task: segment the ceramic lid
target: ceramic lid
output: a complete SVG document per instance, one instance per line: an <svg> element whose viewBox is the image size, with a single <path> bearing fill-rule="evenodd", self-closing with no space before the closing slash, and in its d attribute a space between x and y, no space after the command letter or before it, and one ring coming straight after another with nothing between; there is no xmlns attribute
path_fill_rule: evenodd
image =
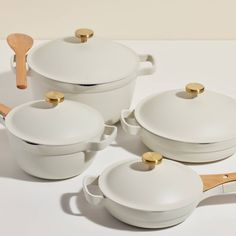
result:
<svg viewBox="0 0 236 236"><path fill-rule="evenodd" d="M29 52L27 59L30 68L42 75L48 78L62 82L77 84L100 84L107 83L123 79L137 72L139 65L139 59L135 52L123 45L106 39L93 37L93 31L86 29L81 29L76 31L76 37L70 37L54 40L35 48Z"/></svg>
<svg viewBox="0 0 236 236"><path fill-rule="evenodd" d="M50 145L62 145L75 144L80 142L89 141L92 139L96 138L104 131L104 122L102 116L94 109L82 103L64 99L63 94L55 92L47 93L47 101L43 100L39 100L23 104L11 110L6 117L5 122L7 129L14 135L21 139L32 143Z"/></svg>
<svg viewBox="0 0 236 236"><path fill-rule="evenodd" d="M203 185L199 175L190 168L182 164L170 160L164 159L156 165L154 164L144 162L140 159L135 159L118 162L109 167L103 172L99 178L99 186L105 197L106 197L122 205L130 208L148 211L162 211L180 208L188 205L200 200L203 190ZM148 152L143 155L145 156L159 155L161 154Z"/></svg>
<svg viewBox="0 0 236 236"><path fill-rule="evenodd" d="M135 118L142 127L154 134L171 140L194 143L209 143L225 141L236 138L236 100L230 97L208 90L204 90L204 86L200 84L193 83L186 85L186 89L174 90L152 95L141 101L135 109Z"/></svg>

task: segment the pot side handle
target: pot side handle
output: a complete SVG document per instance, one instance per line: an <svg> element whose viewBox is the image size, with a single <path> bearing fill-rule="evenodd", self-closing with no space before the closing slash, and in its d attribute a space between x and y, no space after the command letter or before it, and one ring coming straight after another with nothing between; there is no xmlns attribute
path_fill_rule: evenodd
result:
<svg viewBox="0 0 236 236"><path fill-rule="evenodd" d="M4 126L5 124L5 118L9 112L10 112L11 108L5 105L0 103L0 124L1 122Z"/></svg>
<svg viewBox="0 0 236 236"><path fill-rule="evenodd" d="M124 131L130 134L131 135L138 135L140 133L141 129L141 128L136 120L134 116L134 111L124 110L122 110L121 115L121 125Z"/></svg>
<svg viewBox="0 0 236 236"><path fill-rule="evenodd" d="M231 172L233 173L216 174L208 175L202 175L200 176L202 180L203 184L203 188L204 194L203 199L216 195L227 193L236 193L236 172Z"/></svg>
<svg viewBox="0 0 236 236"><path fill-rule="evenodd" d="M144 55L139 55L140 61L141 62L148 62L152 64L149 66L143 66L145 65L141 66L141 67L138 74L141 75L149 75L153 74L156 70L156 63L155 59L152 55L148 54L142 54Z"/></svg>
<svg viewBox="0 0 236 236"><path fill-rule="evenodd" d="M117 135L117 127L108 125L105 125L104 134L103 132L102 139L98 142L92 142L88 143L88 147L87 149L91 151L98 151L103 149L110 145L115 139Z"/></svg>
<svg viewBox="0 0 236 236"><path fill-rule="evenodd" d="M92 176L85 176L83 180L83 191L86 199L89 204L96 206L101 206L103 203L104 198L105 198L102 194L100 195L92 193L90 191L88 186L91 185L93 185L99 188L98 185L98 177Z"/></svg>

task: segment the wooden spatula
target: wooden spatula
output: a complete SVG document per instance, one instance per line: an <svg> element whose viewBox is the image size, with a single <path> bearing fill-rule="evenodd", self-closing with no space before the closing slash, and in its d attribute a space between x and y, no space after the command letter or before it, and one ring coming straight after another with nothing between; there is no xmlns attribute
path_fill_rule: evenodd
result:
<svg viewBox="0 0 236 236"><path fill-rule="evenodd" d="M9 45L15 53L16 57L16 85L19 89L23 89L27 88L27 84L26 75L27 71L26 70L26 62L25 58L28 51L32 46L33 44L33 40L30 36L23 34L17 33L13 33L15 34L11 34L7 37L7 41Z"/></svg>

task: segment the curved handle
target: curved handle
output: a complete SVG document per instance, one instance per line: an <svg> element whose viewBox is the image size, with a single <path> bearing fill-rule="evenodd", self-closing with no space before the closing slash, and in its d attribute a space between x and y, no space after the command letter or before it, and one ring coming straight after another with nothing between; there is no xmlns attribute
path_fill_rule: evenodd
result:
<svg viewBox="0 0 236 236"><path fill-rule="evenodd" d="M134 111L124 110L122 110L121 115L121 125L124 131L130 134L131 135L138 135L140 133L141 129L141 128L136 120L134 116Z"/></svg>
<svg viewBox="0 0 236 236"><path fill-rule="evenodd" d="M117 127L108 125L105 125L104 134L103 132L102 139L98 142L92 142L88 143L88 150L93 151L98 151L103 149L110 145L115 139L117 135Z"/></svg>
<svg viewBox="0 0 236 236"><path fill-rule="evenodd" d="M98 177L92 176L85 176L83 180L83 191L86 199L89 204L97 206L101 206L105 197L102 195L95 194L90 192L88 186L90 185L94 185L98 187Z"/></svg>
<svg viewBox="0 0 236 236"><path fill-rule="evenodd" d="M145 55L139 55L140 61L141 62L150 62L151 64L152 65L147 67L145 66L141 67L139 71L139 75L149 75L153 74L156 70L156 63L155 59L152 55L148 54L143 54Z"/></svg>

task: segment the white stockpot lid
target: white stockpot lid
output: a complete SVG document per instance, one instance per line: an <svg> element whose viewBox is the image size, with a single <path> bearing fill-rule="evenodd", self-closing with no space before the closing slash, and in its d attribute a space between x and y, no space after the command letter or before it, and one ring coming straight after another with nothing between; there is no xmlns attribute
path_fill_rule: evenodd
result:
<svg viewBox="0 0 236 236"><path fill-rule="evenodd" d="M42 76L58 81L68 83L85 85L98 84L102 84L120 80L137 73L139 65L139 59L136 53L124 45L105 39L93 37L93 31L86 29L80 29L76 31L76 37L70 37L54 40L39 46L30 51L27 57L27 60L29 67Z"/></svg>
<svg viewBox="0 0 236 236"><path fill-rule="evenodd" d="M48 101L40 100L29 102L12 109L6 117L5 123L7 128L12 134L25 141L37 144L52 145L66 145L79 143L85 141L91 141L103 132L104 128L104 122L101 114L94 109L84 104L75 101L65 100L63 94L56 92L49 92L47 96ZM62 99L60 103L56 104L60 99Z"/></svg>
<svg viewBox="0 0 236 236"><path fill-rule="evenodd" d="M204 86L197 83L191 83L186 86L185 90L173 90L150 96L141 101L135 109L135 118L142 127L154 134L169 139L183 142L196 143L211 143L224 141L236 138L236 100L230 97L208 90L204 91Z"/></svg>
<svg viewBox="0 0 236 236"><path fill-rule="evenodd" d="M196 173L190 168L184 165L170 160L164 159L157 164L158 165L143 162L137 159L133 159L128 161L122 161L114 164L107 168L99 177L99 187L104 195L106 197L117 203L130 208L148 211L162 211L176 209L195 203L199 200L203 192L203 185L201 179L197 173ZM143 157L150 158L162 157L159 153L153 153L149 152L144 154Z"/></svg>

